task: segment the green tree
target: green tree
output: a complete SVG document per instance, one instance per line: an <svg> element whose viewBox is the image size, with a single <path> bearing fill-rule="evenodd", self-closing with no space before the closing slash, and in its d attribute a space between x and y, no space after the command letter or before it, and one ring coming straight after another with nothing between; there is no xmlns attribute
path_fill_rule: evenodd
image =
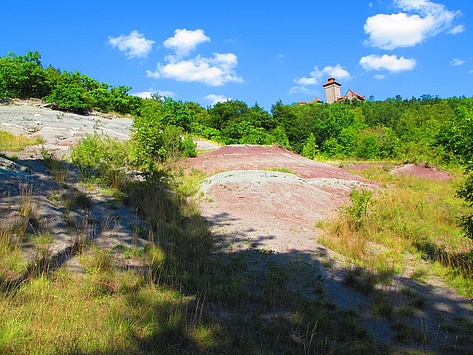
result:
<svg viewBox="0 0 473 355"><path fill-rule="evenodd" d="M284 148L291 149L291 147L290 143L283 126L277 126L271 133L268 139L270 140L265 143L270 144L276 144Z"/></svg>
<svg viewBox="0 0 473 355"><path fill-rule="evenodd" d="M181 101L177 101L170 98L165 98L162 104L163 111L163 121L165 125L172 125L181 127L184 131L189 132L191 131L191 124L193 117L193 113L187 105Z"/></svg>
<svg viewBox="0 0 473 355"><path fill-rule="evenodd" d="M459 156L465 167L466 180L464 184L458 189L457 193L459 197L464 199L473 208L473 110L473 99L469 99L465 104L457 107L455 111L455 115L449 120L446 123L439 135L439 142L444 146L446 150L450 151ZM472 214L461 216L459 220L462 227L467 237L473 239L473 212Z"/></svg>
<svg viewBox="0 0 473 355"><path fill-rule="evenodd" d="M0 98L19 98L23 99L32 98L41 98L49 93L49 87L47 81L46 74L41 63L41 55L37 52L28 51L25 56L19 56L10 52L7 56L0 58Z"/></svg>
<svg viewBox="0 0 473 355"><path fill-rule="evenodd" d="M208 110L210 117L210 126L217 129L221 131L221 130L233 120L240 117L244 113L248 112L248 108L247 104L241 101L235 100L227 100L229 101L215 103L215 105Z"/></svg>
<svg viewBox="0 0 473 355"><path fill-rule="evenodd" d="M317 146L315 137L313 133L310 133L309 137L306 143L303 148L302 152L302 156L303 156L310 159L314 159L316 156L318 152L318 146Z"/></svg>
<svg viewBox="0 0 473 355"><path fill-rule="evenodd" d="M170 116L170 110L165 108L162 103L152 99L144 100L140 110L140 114L134 120L132 128L133 132L132 139L136 155L136 161L137 165L146 170L152 170L155 164L183 156L196 156L195 146L190 135L186 134L182 128L168 123L171 122L179 122L179 119Z"/></svg>
<svg viewBox="0 0 473 355"><path fill-rule="evenodd" d="M72 73L67 71L62 73L60 78L55 88L50 95L44 98L58 109L76 112L81 114L86 113L91 110L92 106L90 102L91 101L86 89L83 86L83 81L79 72Z"/></svg>

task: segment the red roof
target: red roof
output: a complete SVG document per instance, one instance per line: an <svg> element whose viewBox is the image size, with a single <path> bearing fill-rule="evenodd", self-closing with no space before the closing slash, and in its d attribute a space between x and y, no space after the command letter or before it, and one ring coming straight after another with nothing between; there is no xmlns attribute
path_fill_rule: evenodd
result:
<svg viewBox="0 0 473 355"><path fill-rule="evenodd" d="M334 80L336 79L332 77L331 76L325 84L323 84L323 87L333 84L340 86L342 85L338 83Z"/></svg>
<svg viewBox="0 0 473 355"><path fill-rule="evenodd" d="M365 96L362 96L353 91L354 90L349 89L347 92L348 95L348 92L351 92L355 97L361 101L365 100ZM345 96L347 96L346 94Z"/></svg>

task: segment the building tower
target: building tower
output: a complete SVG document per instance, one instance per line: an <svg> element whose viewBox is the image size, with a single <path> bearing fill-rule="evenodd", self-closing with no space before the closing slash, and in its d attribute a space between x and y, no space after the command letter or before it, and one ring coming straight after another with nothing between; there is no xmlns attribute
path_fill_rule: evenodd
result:
<svg viewBox="0 0 473 355"><path fill-rule="evenodd" d="M337 83L333 77L330 77L326 83L322 85L325 89L326 99L326 103L330 104L336 101L341 97L340 90L340 88L341 84Z"/></svg>

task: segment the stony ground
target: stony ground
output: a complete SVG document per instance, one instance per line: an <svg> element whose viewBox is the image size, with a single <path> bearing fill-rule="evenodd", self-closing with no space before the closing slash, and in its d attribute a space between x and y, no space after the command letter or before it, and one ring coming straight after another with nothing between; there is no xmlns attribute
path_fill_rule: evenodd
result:
<svg viewBox="0 0 473 355"><path fill-rule="evenodd" d="M473 321L471 303L440 283L434 285L413 281L409 275L398 275L388 290L392 302L401 302L406 298L401 291L406 287L425 297L425 305L413 321L418 323L415 328L424 341L398 343L389 320L373 317L372 307L373 295L367 296L344 286L342 282L349 267L342 257L323 247L317 240L322 231L315 227L318 221L334 216L338 207L348 202L348 193L354 188L378 189L380 185L349 172L361 167L347 167L343 169L310 160L278 147L236 146L217 147L210 144L200 143L207 153L185 162L185 167L204 171L207 177L202 181L201 196L198 203L203 215L208 220L219 247L219 252L226 253L255 249L274 253L280 262L288 264L302 259L308 268L323 275L326 295L339 307L356 310L363 318L363 323L370 333L383 342L399 349L426 350L441 352L446 349L464 349L465 345L459 343L459 337L465 337ZM70 165L70 179L65 187L53 180L49 170L42 165L39 159L42 147L38 145L17 156L22 166L29 167L30 171L7 168L0 169L0 210L2 223L13 223L18 216L21 179L27 179L32 187L34 202L38 207L38 218L48 224L56 240L55 253L66 256L76 241L72 238L62 216L63 211L50 196L64 196L74 189L88 194L93 202L93 208L89 213L93 214L94 224L85 226L80 223L84 212L78 209L71 215L93 238L100 247L113 249L122 246L141 245L147 241L139 239L133 228L143 223L134 213L99 191L85 190L74 178L76 169ZM44 148L66 155L70 146L85 134L99 131L121 139L129 137L130 119L63 114L37 104L22 105L0 106L0 129L32 135L41 135L45 140ZM397 168L396 173L414 173L448 178L448 174L428 167L404 167ZM67 263L80 271L80 265L72 259ZM306 297L316 297L308 291ZM466 344L473 346L470 337Z"/></svg>

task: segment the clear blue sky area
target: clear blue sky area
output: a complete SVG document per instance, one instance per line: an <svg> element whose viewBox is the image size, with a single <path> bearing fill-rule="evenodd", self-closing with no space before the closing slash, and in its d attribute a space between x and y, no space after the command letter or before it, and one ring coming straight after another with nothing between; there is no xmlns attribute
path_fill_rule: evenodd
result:
<svg viewBox="0 0 473 355"><path fill-rule="evenodd" d="M455 96L473 96L473 0L439 1L420 0L352 1L269 1L265 0L193 1L125 0L17 1L7 0L1 5L0 38L0 57L10 52L23 56L28 50L40 52L44 66L52 65L60 70L79 71L101 82L132 87L131 93L144 96L156 93L179 100L197 102L205 107L227 99L239 99L250 105L257 103L269 111L279 99L285 104L326 98L322 85L332 75L341 85L342 96L350 89L361 95L379 100L400 95L404 98L418 97L427 94L444 98Z"/></svg>

